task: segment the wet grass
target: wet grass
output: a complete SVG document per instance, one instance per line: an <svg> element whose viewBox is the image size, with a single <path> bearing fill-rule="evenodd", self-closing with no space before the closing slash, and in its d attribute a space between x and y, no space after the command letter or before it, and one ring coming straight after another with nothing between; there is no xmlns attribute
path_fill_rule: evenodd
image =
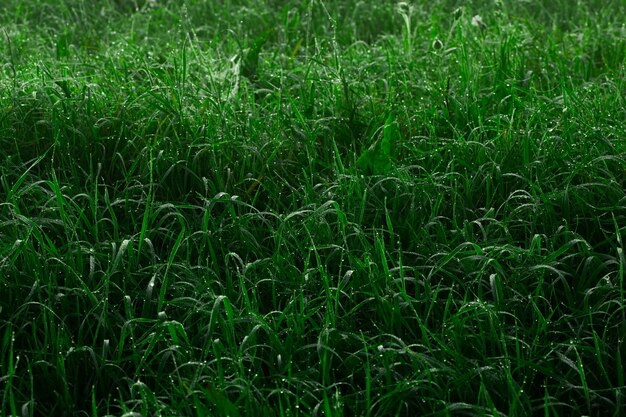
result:
<svg viewBox="0 0 626 417"><path fill-rule="evenodd" d="M3 415L161 416L621 416L625 407L626 318L623 239L626 231L626 9L622 1L588 1L571 8L570 1L473 1L459 8L460 2L440 0L423 5L391 2L327 1L157 1L5 0L0 11L0 393Z"/></svg>

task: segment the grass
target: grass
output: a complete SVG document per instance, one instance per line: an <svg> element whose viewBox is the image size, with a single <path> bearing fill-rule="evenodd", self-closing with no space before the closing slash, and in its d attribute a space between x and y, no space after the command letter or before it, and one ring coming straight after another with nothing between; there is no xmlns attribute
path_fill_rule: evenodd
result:
<svg viewBox="0 0 626 417"><path fill-rule="evenodd" d="M623 416L625 408L626 328L624 236L626 232L626 7L622 1L495 1L369 2L329 0L290 1L112 0L5 0L0 11L0 391L3 415L154 416Z"/></svg>

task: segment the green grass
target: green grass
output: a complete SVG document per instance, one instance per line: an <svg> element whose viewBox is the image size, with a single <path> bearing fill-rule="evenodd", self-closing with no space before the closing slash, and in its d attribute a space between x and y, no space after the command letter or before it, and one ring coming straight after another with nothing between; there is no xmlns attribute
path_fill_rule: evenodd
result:
<svg viewBox="0 0 626 417"><path fill-rule="evenodd" d="M493 1L371 2L351 0L131 0L3 0L0 13L0 414L19 416L481 416L623 416L626 409L626 325L624 236L626 231L626 8L624 1Z"/></svg>

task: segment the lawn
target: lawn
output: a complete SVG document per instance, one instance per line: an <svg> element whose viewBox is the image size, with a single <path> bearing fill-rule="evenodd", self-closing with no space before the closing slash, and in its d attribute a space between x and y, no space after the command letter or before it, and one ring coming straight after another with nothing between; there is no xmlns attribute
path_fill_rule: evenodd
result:
<svg viewBox="0 0 626 417"><path fill-rule="evenodd" d="M626 255L626 3L622 0L477 0L389 1L335 0L2 0L0 7L0 391L2 416L215 416L222 417L543 416L626 416Z"/></svg>

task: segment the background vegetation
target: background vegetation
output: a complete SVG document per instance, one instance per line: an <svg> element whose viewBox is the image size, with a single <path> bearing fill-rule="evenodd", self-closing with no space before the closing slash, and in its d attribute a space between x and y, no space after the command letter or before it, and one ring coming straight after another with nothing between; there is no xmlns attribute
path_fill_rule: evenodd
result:
<svg viewBox="0 0 626 417"><path fill-rule="evenodd" d="M262 0L3 0L0 9L0 391L3 415L154 416L514 416L625 415L626 329L624 234L626 230L626 4L621 0L458 1Z"/></svg>

